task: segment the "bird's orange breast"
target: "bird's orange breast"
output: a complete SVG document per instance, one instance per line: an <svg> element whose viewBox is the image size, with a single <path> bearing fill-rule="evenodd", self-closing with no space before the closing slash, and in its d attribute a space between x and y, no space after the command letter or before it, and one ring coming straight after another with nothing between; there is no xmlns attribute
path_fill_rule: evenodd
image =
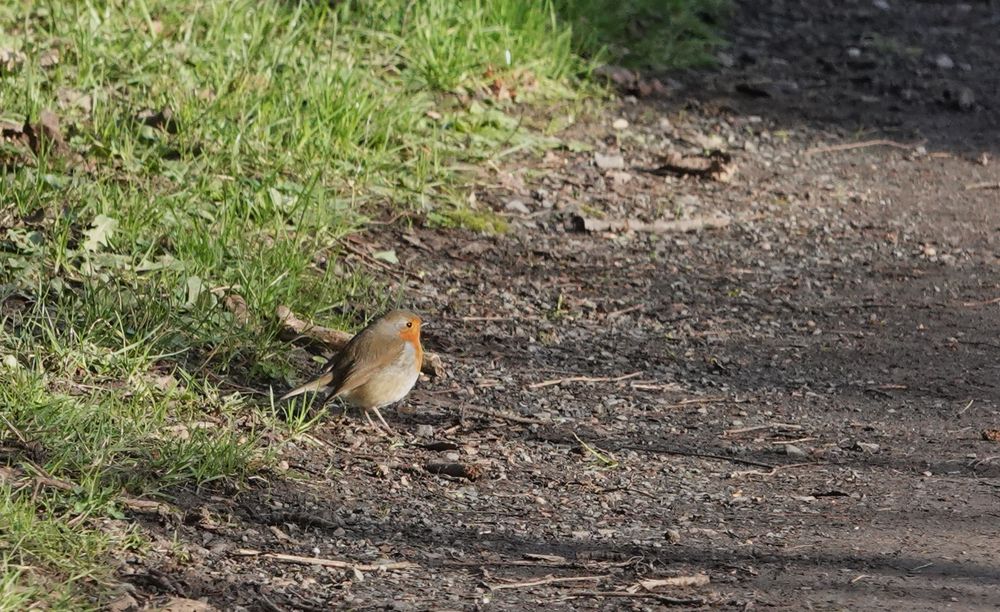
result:
<svg viewBox="0 0 1000 612"><path fill-rule="evenodd" d="M419 372L422 366L422 362L423 352L420 340L420 332L419 327L415 326L414 327L405 329L399 334L400 338L414 347L415 351L415 356L416 368Z"/></svg>

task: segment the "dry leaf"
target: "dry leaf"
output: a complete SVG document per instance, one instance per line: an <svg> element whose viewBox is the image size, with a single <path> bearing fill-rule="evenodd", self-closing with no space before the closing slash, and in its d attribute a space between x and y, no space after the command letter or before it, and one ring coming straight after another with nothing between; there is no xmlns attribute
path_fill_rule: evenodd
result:
<svg viewBox="0 0 1000 612"><path fill-rule="evenodd" d="M93 221L90 228L84 232L86 239L83 245L84 249L91 252L98 252L103 246L107 246L109 238L113 233L118 223L115 219L102 215L97 215Z"/></svg>
<svg viewBox="0 0 1000 612"><path fill-rule="evenodd" d="M983 439L986 440L996 442L1000 442L1000 429L986 429L981 434Z"/></svg>

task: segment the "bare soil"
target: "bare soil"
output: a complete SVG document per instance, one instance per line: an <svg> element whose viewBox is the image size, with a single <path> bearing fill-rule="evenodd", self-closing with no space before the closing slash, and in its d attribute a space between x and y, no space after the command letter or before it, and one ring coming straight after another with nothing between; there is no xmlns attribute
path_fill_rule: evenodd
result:
<svg viewBox="0 0 1000 612"><path fill-rule="evenodd" d="M422 382L399 411L384 411L402 442L377 437L355 417L333 417L287 453L288 469L241 491L180 492L177 514L137 517L163 539L148 556L123 559L121 579L135 584L138 604L155 606L175 597L201 599L224 610L413 609L784 609L993 610L1000 607L1000 447L983 433L1000 427L1000 148L998 144L998 12L982 2L738 2L724 68L666 77L670 96L621 102L620 113L581 129L578 136L602 154L623 156L624 169L600 169L592 151L559 151L485 175L479 199L510 218L512 230L502 237L426 229L373 231L363 237L373 248L398 250L410 304L428 315L426 346L446 357L448 376ZM642 221L721 214L733 218L727 228L684 234L578 232L579 216ZM736 170L730 181L647 173L670 152L696 156L708 148L731 154ZM285 562L267 552L367 564L410 562L410 569L364 570ZM478 479L429 473L428 463L461 463ZM694 586L642 585L642 580L693 577ZM872 139L896 143L838 150L823 147Z"/></svg>

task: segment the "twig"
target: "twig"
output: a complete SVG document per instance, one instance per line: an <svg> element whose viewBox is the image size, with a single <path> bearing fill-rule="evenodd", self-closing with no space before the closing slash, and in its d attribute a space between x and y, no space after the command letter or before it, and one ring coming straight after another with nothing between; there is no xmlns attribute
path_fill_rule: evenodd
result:
<svg viewBox="0 0 1000 612"><path fill-rule="evenodd" d="M635 219L601 219L579 216L574 217L573 222L576 231L597 232L613 231L618 232L625 232L629 231L656 234L685 233L709 229L721 229L730 225L732 221L730 217L722 215L666 221L662 220L648 223Z"/></svg>
<svg viewBox="0 0 1000 612"><path fill-rule="evenodd" d="M970 399L968 403L958 412L959 415L963 414L973 405L974 401L974 399Z"/></svg>
<svg viewBox="0 0 1000 612"><path fill-rule="evenodd" d="M672 449L656 447L646 447L638 445L624 445L618 448L623 449L658 454L665 454L720 460L743 465L747 465L769 469L773 469L779 467L771 464L750 460L710 453L706 453L695 451L687 451L679 449Z"/></svg>
<svg viewBox="0 0 1000 612"><path fill-rule="evenodd" d="M646 308L644 304L640 303L632 306L612 311L606 314L606 317L610 319L639 310Z"/></svg>
<svg viewBox="0 0 1000 612"><path fill-rule="evenodd" d="M589 445L579 438L579 437L574 431L573 436L582 447L590 454L596 458L607 467L612 469L617 467L621 464L611 456L607 456L595 448Z"/></svg>
<svg viewBox="0 0 1000 612"><path fill-rule="evenodd" d="M690 405L716 403L726 401L726 398L722 397L711 397L707 398L695 398L683 400L675 404L664 407L666 409L682 408Z"/></svg>
<svg viewBox="0 0 1000 612"><path fill-rule="evenodd" d="M965 307L974 307L988 305L996 304L1000 303L1000 297L999 297L984 301L964 302L962 305Z"/></svg>
<svg viewBox="0 0 1000 612"><path fill-rule="evenodd" d="M548 380L528 385L528 389L535 389L571 382L617 382L642 375L642 371L638 371L632 373L616 377L599 377L577 376Z"/></svg>
<svg viewBox="0 0 1000 612"><path fill-rule="evenodd" d="M874 139L871 140L817 147L806 150L803 155L809 156L815 154L822 153L843 151L876 146L885 146L907 150L912 150L927 143L926 139L915 143L909 144L886 139Z"/></svg>
<svg viewBox="0 0 1000 612"><path fill-rule="evenodd" d="M269 558L280 562L304 565L314 565L346 569L355 569L362 571L399 570L420 568L418 564L406 561L400 562L392 562L381 564L362 564L346 561L314 557L308 557L279 553L270 553L249 549L240 549L235 553L240 556L253 556Z"/></svg>
<svg viewBox="0 0 1000 612"><path fill-rule="evenodd" d="M758 476L767 477L772 476L782 470L800 467L822 465L822 462L806 462L804 463L798 463L781 465L772 467L769 472L763 472L756 470L737 471L730 474L730 478L739 478L747 476Z"/></svg>
<svg viewBox="0 0 1000 612"><path fill-rule="evenodd" d="M17 438L19 442L22 446L26 446L28 444L27 440L17 427L10 422L4 414L0 414L0 419L2 419L5 425L10 432Z"/></svg>
<svg viewBox="0 0 1000 612"><path fill-rule="evenodd" d="M549 584L558 583L584 581L593 581L606 579L610 575L601 575L597 576L558 577L549 576L536 580L521 582L494 584L486 584L487 587L492 590L527 588Z"/></svg>
<svg viewBox="0 0 1000 612"><path fill-rule="evenodd" d="M54 477L36 463L26 458L21 459L31 467L35 474L29 474L25 471L14 468L0 468L0 482L6 481L18 488L23 484L33 483L35 487L44 487L66 491L74 491L79 487L70 482ZM163 513L169 510L169 506L160 502L127 496L119 496L112 499L133 511ZM86 517L82 513L79 517Z"/></svg>
<svg viewBox="0 0 1000 612"><path fill-rule="evenodd" d="M786 431L792 431L801 430L802 426L793 424L783 423L769 423L771 424L766 424L727 430L723 431L722 435L725 437L745 433L768 429L776 429Z"/></svg>
<svg viewBox="0 0 1000 612"><path fill-rule="evenodd" d="M551 421L537 419L529 417L525 417L483 407L464 405L462 409L486 416L518 423L527 424L549 424Z"/></svg>
<svg viewBox="0 0 1000 612"><path fill-rule="evenodd" d="M319 342L335 350L339 350L345 346L353 336L349 333L324 327L310 323L298 318L287 306L279 305L276 310L277 318L284 328L296 334ZM438 377L444 374L445 368L441 357L434 353L424 351L422 371L430 376Z"/></svg>
<svg viewBox="0 0 1000 612"><path fill-rule="evenodd" d="M654 599L663 604L670 605L701 605L706 602L705 598L698 597L692 598L680 598L670 597L656 593L640 592L633 593L620 591L608 591L576 590L568 593L567 595L575 597L601 597L624 598L637 598Z"/></svg>
<svg viewBox="0 0 1000 612"><path fill-rule="evenodd" d="M364 262L371 266L379 269L393 276L398 280L402 280L408 274L404 271L402 272L394 268L387 263L379 260L375 258L368 253L353 245L348 240L341 243L348 251L356 255Z"/></svg>
<svg viewBox="0 0 1000 612"><path fill-rule="evenodd" d="M979 182L975 183L971 183L964 186L964 190L1000 190L1000 182Z"/></svg>
<svg viewBox="0 0 1000 612"><path fill-rule="evenodd" d="M818 438L811 436L806 437L791 439L772 440L767 443L774 445L782 445L795 444L807 442L816 440Z"/></svg>

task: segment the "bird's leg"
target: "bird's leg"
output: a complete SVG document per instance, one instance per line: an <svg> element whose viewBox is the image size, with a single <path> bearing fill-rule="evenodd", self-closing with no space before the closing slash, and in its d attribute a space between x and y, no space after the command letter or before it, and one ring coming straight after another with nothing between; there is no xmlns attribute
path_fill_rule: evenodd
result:
<svg viewBox="0 0 1000 612"><path fill-rule="evenodd" d="M395 437L397 435L392 428L387 423L377 407L374 407L369 410L366 410L365 413L368 418L369 422L372 423L370 413L373 412L376 416L382 425L386 433L391 437Z"/></svg>

